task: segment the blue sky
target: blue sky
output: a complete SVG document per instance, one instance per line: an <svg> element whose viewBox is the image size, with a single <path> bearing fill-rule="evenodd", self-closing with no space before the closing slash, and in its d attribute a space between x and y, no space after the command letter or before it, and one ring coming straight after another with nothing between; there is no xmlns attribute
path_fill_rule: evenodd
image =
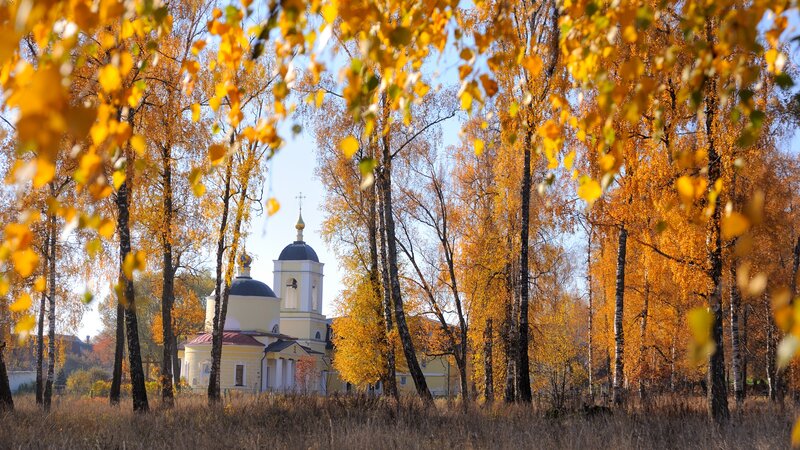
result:
<svg viewBox="0 0 800 450"><path fill-rule="evenodd" d="M340 281L343 274L333 251L326 246L319 234L323 218L324 189L316 175L317 160L315 141L305 132L293 137L289 137L284 148L279 151L270 163L268 182L271 192L265 188L265 198L270 195L276 197L281 204L280 211L271 217L264 215L253 218L246 244L247 251L254 257L252 276L272 286L273 262L284 247L295 240L296 232L294 227L298 214L298 203L296 197L301 191L305 198L303 202L303 216L305 225L304 240L313 247L324 265L323 313L332 317L334 300L340 293L343 287ZM431 61L433 66L438 66L442 72L434 74L433 78L445 82L458 80L456 65L451 64L456 55L445 55L440 61ZM95 335L100 331L101 325L95 305L85 314L77 336ZM451 119L444 124L441 144L444 149L457 143L460 124L457 119ZM788 151L796 153L800 150L800 133L795 132L794 136L785 142ZM797 35L799 21L797 14L790 14L790 29L783 37ZM791 61L797 61L799 46L793 45L791 51ZM574 280L580 287L583 283L582 278ZM287 130L283 135L292 136ZM581 277L579 269L576 277Z"/></svg>

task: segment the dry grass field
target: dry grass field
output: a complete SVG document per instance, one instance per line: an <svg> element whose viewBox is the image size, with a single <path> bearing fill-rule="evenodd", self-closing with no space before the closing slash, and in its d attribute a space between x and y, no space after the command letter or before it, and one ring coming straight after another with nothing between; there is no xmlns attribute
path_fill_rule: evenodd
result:
<svg viewBox="0 0 800 450"><path fill-rule="evenodd" d="M625 412L586 414L582 412L567 413L554 417L536 409L498 404L493 408L475 406L465 415L458 405L439 401L435 407L426 408L412 400L404 400L398 407L380 399L365 397L337 397L269 396L227 399L223 407L208 409L202 396L179 397L175 410L161 411L157 407L149 414L135 415L127 402L119 408L111 408L105 399L60 397L49 414L40 413L31 396L16 398L16 412L0 414L0 447L12 449L23 448L117 448L121 449L196 448L340 448L344 449L411 448L459 449L474 448L572 448L587 449L610 448L766 449L788 447L795 410L787 408L784 412L760 399L751 399L727 426L715 427L708 422L701 399L681 400L666 397L656 400L647 410L636 406Z"/></svg>

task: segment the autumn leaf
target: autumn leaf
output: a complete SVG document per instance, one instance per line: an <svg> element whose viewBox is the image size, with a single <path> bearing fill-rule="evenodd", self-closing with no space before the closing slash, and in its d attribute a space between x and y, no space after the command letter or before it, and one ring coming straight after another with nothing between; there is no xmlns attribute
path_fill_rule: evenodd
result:
<svg viewBox="0 0 800 450"><path fill-rule="evenodd" d="M18 334L20 339L23 340L27 338L27 337L34 328L36 323L36 318L32 315L26 315L18 320L15 326L14 332Z"/></svg>
<svg viewBox="0 0 800 450"><path fill-rule="evenodd" d="M112 182L114 189L119 190L123 183L125 182L126 178L126 174L121 170L117 170L113 172L112 177Z"/></svg>
<svg viewBox="0 0 800 450"><path fill-rule="evenodd" d="M221 144L213 144L209 146L208 153L210 160L213 165L217 165L222 162L225 157L227 153L227 147Z"/></svg>
<svg viewBox="0 0 800 450"><path fill-rule="evenodd" d="M268 216L271 216L278 212L280 208L280 204L278 200L274 197L270 197L267 201L267 212Z"/></svg>
<svg viewBox="0 0 800 450"><path fill-rule="evenodd" d="M684 204L689 204L693 202L695 198L694 185L691 178L687 176L680 176L676 181L675 185L681 200Z"/></svg>
<svg viewBox="0 0 800 450"><path fill-rule="evenodd" d="M100 69L98 72L98 80L105 92L110 93L117 90L121 87L122 79L118 68L113 65L109 64Z"/></svg>
<svg viewBox="0 0 800 450"><path fill-rule="evenodd" d="M535 55L527 56L523 59L523 65L530 75L534 77L538 75L541 71L543 64L542 60L539 56L534 54Z"/></svg>
<svg viewBox="0 0 800 450"><path fill-rule="evenodd" d="M581 179L578 189L577 193L579 197L591 205L602 195L602 190L599 183L595 180L588 177L584 175Z"/></svg>
<svg viewBox="0 0 800 450"><path fill-rule="evenodd" d="M8 306L9 311L14 312L20 312L28 310L32 304L32 300L29 294L23 292L12 304Z"/></svg>
<svg viewBox="0 0 800 450"><path fill-rule="evenodd" d="M476 139L473 141L474 151L476 156L480 156L483 154L484 148L485 145L483 140L481 139Z"/></svg>
<svg viewBox="0 0 800 450"><path fill-rule="evenodd" d="M472 94L466 91L465 91L461 93L460 97L460 101L461 109L466 111L470 110L471 106L472 106L473 98Z"/></svg>
<svg viewBox="0 0 800 450"><path fill-rule="evenodd" d="M795 448L800 447L800 419L798 419L795 423L792 428L791 437L791 445Z"/></svg>
<svg viewBox="0 0 800 450"><path fill-rule="evenodd" d="M350 158L358 151L359 145L358 140L351 135L345 138L340 142L339 147L343 152L346 158Z"/></svg>
<svg viewBox="0 0 800 450"><path fill-rule="evenodd" d="M195 103L191 105L192 121L197 123L200 119L201 112L201 108L199 104Z"/></svg>
<svg viewBox="0 0 800 450"><path fill-rule="evenodd" d="M561 135L561 127L553 120L549 118L543 125L538 128L537 133L542 137L546 139L553 140L558 139Z"/></svg>
<svg viewBox="0 0 800 450"><path fill-rule="evenodd" d="M143 136L139 135L135 135L131 137L130 142L131 147L136 153L140 155L144 155L146 148L146 142Z"/></svg>
<svg viewBox="0 0 800 450"><path fill-rule="evenodd" d="M44 276L38 276L34 282L34 290L37 292L42 292L45 290L46 286L46 280Z"/></svg>
<svg viewBox="0 0 800 450"><path fill-rule="evenodd" d="M800 346L800 338L799 338L793 334L789 334L780 341L777 347L776 354L776 363L779 370L781 370L788 366Z"/></svg>
<svg viewBox="0 0 800 450"><path fill-rule="evenodd" d="M29 249L20 250L13 252L11 256L14 267L18 274L24 278L29 276L34 271L38 264L39 260L39 256L33 250Z"/></svg>
<svg viewBox="0 0 800 450"><path fill-rule="evenodd" d="M571 151L567 153L567 154L564 158L563 162L565 169L570 170L572 169L574 163L575 155L576 157L575 151Z"/></svg>
<svg viewBox="0 0 800 450"><path fill-rule="evenodd" d="M33 184L34 188L40 188L45 185L52 180L55 174L56 167L53 163L39 157L36 161L36 173L33 179Z"/></svg>
<svg viewBox="0 0 800 450"><path fill-rule="evenodd" d="M116 229L116 225L114 221L109 219L104 219L100 224L97 229L99 234L104 238L108 239L112 237Z"/></svg>
<svg viewBox="0 0 800 450"><path fill-rule="evenodd" d="M687 315L687 321L691 334L691 338L689 348L689 360L696 364L700 364L708 358L715 351L716 347L712 339L712 333L713 315L707 308L697 307L689 311Z"/></svg>
<svg viewBox="0 0 800 450"><path fill-rule="evenodd" d="M722 218L721 225L721 234L723 239L728 240L742 235L750 228L750 222L748 218L742 214L734 211Z"/></svg>

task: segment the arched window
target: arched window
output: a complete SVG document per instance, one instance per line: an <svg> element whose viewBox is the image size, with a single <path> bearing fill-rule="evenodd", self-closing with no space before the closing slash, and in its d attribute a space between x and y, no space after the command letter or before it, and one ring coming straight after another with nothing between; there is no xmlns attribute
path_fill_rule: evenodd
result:
<svg viewBox="0 0 800 450"><path fill-rule="evenodd" d="M312 284L311 303L311 307L312 311L316 311L318 308L319 303L318 294L318 290L316 284L314 284L313 286Z"/></svg>
<svg viewBox="0 0 800 450"><path fill-rule="evenodd" d="M284 296L284 307L287 309L298 309L298 296L299 298L298 289L298 284L297 280L293 278L289 278L286 284L286 288Z"/></svg>
<svg viewBox="0 0 800 450"><path fill-rule="evenodd" d="M317 331L315 337L316 340L320 340L321 339L321 335L319 331Z"/></svg>
<svg viewBox="0 0 800 450"><path fill-rule="evenodd" d="M275 324L272 329L272 333L278 334L279 332L279 325L277 324Z"/></svg>

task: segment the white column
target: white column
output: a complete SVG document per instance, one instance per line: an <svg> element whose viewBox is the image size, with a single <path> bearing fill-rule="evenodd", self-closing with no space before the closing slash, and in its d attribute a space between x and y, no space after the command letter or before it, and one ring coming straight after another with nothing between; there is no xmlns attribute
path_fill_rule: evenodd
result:
<svg viewBox="0 0 800 450"><path fill-rule="evenodd" d="M283 359L279 357L276 361L276 365L275 389L278 390L283 387Z"/></svg>
<svg viewBox="0 0 800 450"><path fill-rule="evenodd" d="M287 365L286 369L287 373L286 382L286 387L291 390L294 386L294 375L293 377L294 361L290 359L288 360L287 361Z"/></svg>
<svg viewBox="0 0 800 450"><path fill-rule="evenodd" d="M291 384L292 388L295 388L296 382L296 360L292 360L291 363Z"/></svg>
<svg viewBox="0 0 800 450"><path fill-rule="evenodd" d="M261 385L259 388L259 392L264 392L267 388L269 380L268 379L268 371L267 369L268 365L268 361L265 357L261 362L261 366L260 370L261 376Z"/></svg>

